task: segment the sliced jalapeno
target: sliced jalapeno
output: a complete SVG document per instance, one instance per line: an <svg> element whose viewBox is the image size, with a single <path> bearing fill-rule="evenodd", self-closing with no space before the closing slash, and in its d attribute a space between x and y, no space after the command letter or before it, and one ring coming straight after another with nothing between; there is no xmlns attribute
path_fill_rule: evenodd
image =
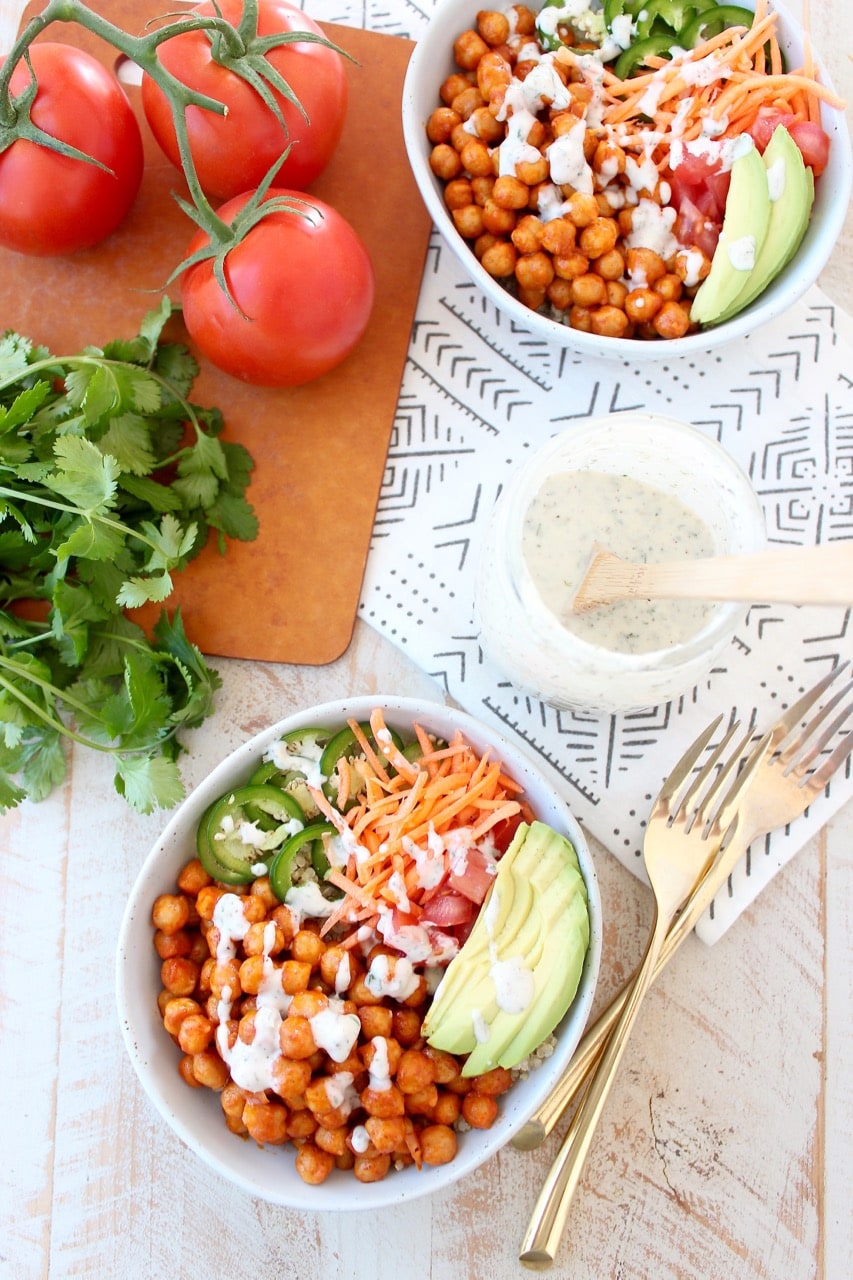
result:
<svg viewBox="0 0 853 1280"><path fill-rule="evenodd" d="M624 80L629 78L641 69L645 64L647 58L653 56L670 56L673 40L671 35L659 34L634 42L620 54L614 65L614 74L620 79Z"/></svg>
<svg viewBox="0 0 853 1280"><path fill-rule="evenodd" d="M196 835L196 847L199 860L207 873L216 881L229 885L238 885L247 883L255 878L250 866L235 870L225 865L216 855L212 848L208 835L208 822L215 804L206 810L199 824Z"/></svg>
<svg viewBox="0 0 853 1280"><path fill-rule="evenodd" d="M336 799L339 791L333 780L340 760L360 755L362 750L355 732L351 726L346 725L330 738L323 751L320 761L320 771L327 780L322 788L330 799ZM359 723L359 729L378 755L385 756L382 744L376 741L369 722ZM403 740L395 730L389 729L391 739L397 749L402 750ZM349 800L354 799L359 782L358 778L352 778Z"/></svg>
<svg viewBox="0 0 853 1280"><path fill-rule="evenodd" d="M636 29L637 37L642 38L659 33L666 34L667 30L672 32L673 43L682 44L686 27L697 15L700 11L716 7L718 0L648 0L637 13Z"/></svg>
<svg viewBox="0 0 853 1280"><path fill-rule="evenodd" d="M206 838L214 858L234 873L251 872L252 867L267 860L294 832L294 822L304 827L304 814L293 815L294 800L278 788L270 785L247 785L227 793L213 805L206 822ZM266 825L261 827L258 817L263 815Z"/></svg>
<svg viewBox="0 0 853 1280"><path fill-rule="evenodd" d="M328 861L323 850L322 835L335 830L330 822L318 822L310 825L286 839L274 856L269 866L268 872L271 890L280 901L284 902L288 891L292 886L292 865L296 854L309 842L312 846L311 852L312 864L319 877L320 872L315 861L315 857L325 863L325 870L328 870ZM319 851L315 848L319 844Z"/></svg>
<svg viewBox="0 0 853 1280"><path fill-rule="evenodd" d="M727 4L722 5L718 4L697 14L686 26L684 32L685 47L692 48L702 41L709 39L719 34L725 29L731 27L742 27L751 28L754 20L754 13L742 6Z"/></svg>

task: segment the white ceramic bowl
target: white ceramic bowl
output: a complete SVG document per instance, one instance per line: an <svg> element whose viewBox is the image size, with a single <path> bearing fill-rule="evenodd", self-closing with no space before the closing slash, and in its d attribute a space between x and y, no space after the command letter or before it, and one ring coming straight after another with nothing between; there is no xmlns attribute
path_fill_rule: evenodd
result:
<svg viewBox="0 0 853 1280"><path fill-rule="evenodd" d="M761 549L767 540L762 508L746 474L720 445L689 424L644 413L625 412L587 421L556 435L518 470L499 498L481 542L476 594L476 611L482 647L496 666L518 686L557 707L610 712L635 710L661 704L689 690L704 676L731 641L746 612L746 605L730 603L715 606L701 629L688 640L665 649L629 654L595 645L566 629L543 601L522 554L522 527L527 509L547 477L555 473L587 470L624 475L676 498L699 516L712 532L715 555L740 554Z"/></svg>
<svg viewBox="0 0 853 1280"><path fill-rule="evenodd" d="M849 132L844 113L822 107L822 123L831 140L829 163L818 181L809 229L795 257L758 299L732 319L716 327L673 341L604 338L581 332L522 305L482 268L467 242L458 234L443 198L443 185L433 174L429 165L430 144L425 133L426 121L439 102L439 86L456 69L451 52L455 38L468 27L476 25L476 14L483 7L479 0L442 0L432 14L427 29L415 45L403 88L402 121L408 156L418 188L437 229L470 277L486 296L518 326L542 338L582 353L625 361L668 359L717 348L755 330L788 309L814 283L829 258L842 227L849 206L853 168ZM777 0L772 5L778 11L780 43L792 68L803 65L803 36L801 28ZM754 0L741 0L746 8L754 9ZM822 72L823 83L830 81Z"/></svg>
<svg viewBox="0 0 853 1280"><path fill-rule="evenodd" d="M313 1210L367 1210L400 1203L443 1189L476 1168L510 1139L550 1090L568 1062L588 1019L599 967L602 936L601 907L594 867L585 838L559 794L526 756L502 736L463 713L432 702L372 695L324 704L290 716L252 738L221 762L177 810L145 861L131 893L121 927L117 958L117 1000L124 1041L140 1081L164 1123L214 1170L249 1195L280 1205ZM151 907L158 894L174 890L176 874L194 854L196 828L201 815L215 798L247 777L266 749L285 732L306 725L336 726L353 717L363 721L377 705L384 708L389 726L405 728L417 722L429 731L448 738L458 728L478 751L490 748L522 786L538 817L563 833L574 843L588 891L592 939L574 1002L557 1030L557 1051L502 1097L500 1117L491 1130L461 1133L457 1157L448 1165L391 1171L382 1182L361 1183L350 1173L334 1172L324 1184L310 1187L295 1172L293 1147L263 1149L232 1134L225 1126L218 1095L205 1088L191 1090L180 1078L177 1068L179 1053L165 1031L157 1007L160 962L152 943Z"/></svg>

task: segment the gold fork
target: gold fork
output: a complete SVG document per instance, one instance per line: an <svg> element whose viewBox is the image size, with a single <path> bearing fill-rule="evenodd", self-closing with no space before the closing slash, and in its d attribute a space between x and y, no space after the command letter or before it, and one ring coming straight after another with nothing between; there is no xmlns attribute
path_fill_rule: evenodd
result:
<svg viewBox="0 0 853 1280"><path fill-rule="evenodd" d="M848 679L801 729L802 722L850 663L838 664L799 699L771 728L769 748L742 803L737 832L720 854L710 871L698 884L668 934L654 973L656 978L692 930L756 836L792 823L822 791L853 750L853 729L845 735L812 772L811 765L853 714L852 680ZM627 984L585 1033L568 1068L546 1100L511 1140L518 1149L531 1150L539 1146L554 1128L598 1060L627 997Z"/></svg>
<svg viewBox="0 0 853 1280"><path fill-rule="evenodd" d="M669 929L696 884L737 827L739 803L769 745L769 734L760 742L731 784L751 732L715 771L739 726L734 726L685 790L685 784L715 733L723 717L718 717L688 750L665 781L652 810L644 839L644 862L655 900L655 917L643 960L630 986L616 1025L608 1038L599 1064L575 1113L562 1146L538 1197L519 1256L524 1264L547 1267L553 1260L581 1171L642 1000L648 990Z"/></svg>

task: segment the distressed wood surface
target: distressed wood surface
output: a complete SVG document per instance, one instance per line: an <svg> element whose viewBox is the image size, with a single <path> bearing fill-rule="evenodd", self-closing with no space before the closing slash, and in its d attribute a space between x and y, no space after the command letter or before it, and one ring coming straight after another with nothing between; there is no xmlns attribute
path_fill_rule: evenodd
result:
<svg viewBox="0 0 853 1280"><path fill-rule="evenodd" d="M115 1012L113 958L123 902L162 819L134 816L111 791L103 763L90 752L74 751L68 784L45 802L0 818L0 1077L3 1083L0 1178L0 1275L16 1280L48 1276L138 1280L186 1278L369 1280L506 1280L523 1274L516 1252L536 1191L559 1141L556 1133L539 1153L503 1152L447 1194L367 1217L286 1212L241 1195L200 1164L157 1119L125 1057ZM853 1181L853 948L853 810L849 807L782 872L713 950L691 938L650 994L604 1117L552 1275L580 1280L814 1280L844 1280L853 1274L853 1232L848 1194ZM401 654L359 622L351 648L337 663L320 669L219 661L224 683L214 718L193 736L185 770L188 783L268 721L306 704L353 692L430 693L436 690ZM596 850L607 922L600 999L605 999L638 959L651 915L647 891L602 849ZM848 0L811 0L813 36L843 93L852 98L853 7ZM848 228L821 283L835 301L850 307L853 236ZM0 35L14 25L15 0L0 0Z"/></svg>

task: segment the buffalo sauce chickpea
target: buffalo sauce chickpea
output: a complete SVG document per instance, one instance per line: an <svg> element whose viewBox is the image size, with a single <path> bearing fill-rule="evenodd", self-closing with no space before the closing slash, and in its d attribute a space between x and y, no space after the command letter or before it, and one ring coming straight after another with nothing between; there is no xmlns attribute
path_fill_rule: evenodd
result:
<svg viewBox="0 0 853 1280"><path fill-rule="evenodd" d="M519 4L504 12L480 10L475 28L460 33L453 46L456 69L440 86L440 102L426 123L431 170L444 185L444 198L457 231L471 246L482 267L527 306L580 330L608 338L676 339L699 328L689 320L692 297L710 270L710 260L697 246L679 244L673 233L673 221L660 217L668 196L651 154L634 154L586 123L595 91L580 59L567 48L544 56L536 40L534 11ZM554 70L550 88L546 80L535 113L523 106L521 85L542 64ZM569 170L554 180L547 148L568 140Z"/></svg>
<svg viewBox="0 0 853 1280"><path fill-rule="evenodd" d="M177 1069L188 1086L218 1091L225 1123L233 1133L261 1144L295 1147L295 1168L305 1183L321 1184L334 1169L349 1170L363 1183L381 1179L393 1168L446 1164L456 1156L458 1124L488 1129L498 1116L498 1099L512 1084L511 1072L500 1067L473 1079L461 1077L462 1059L427 1046L420 1033L428 998L426 981L404 957L380 944L365 954L320 937L320 921L301 921L272 894L266 876L235 889L215 883L195 858L181 869L175 892L160 895L153 905L154 946L161 961L162 990L157 1001L164 1027L180 1051Z"/></svg>

